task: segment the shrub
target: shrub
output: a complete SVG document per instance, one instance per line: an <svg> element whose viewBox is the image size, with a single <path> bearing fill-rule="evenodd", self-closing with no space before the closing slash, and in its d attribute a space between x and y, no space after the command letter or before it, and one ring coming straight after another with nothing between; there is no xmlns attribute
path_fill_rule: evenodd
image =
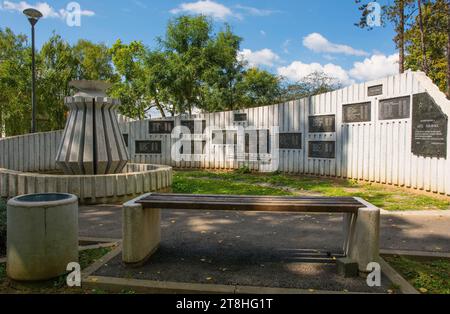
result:
<svg viewBox="0 0 450 314"><path fill-rule="evenodd" d="M0 256L4 254L6 251L6 222L7 224L6 217L6 202L2 199L0 197Z"/></svg>

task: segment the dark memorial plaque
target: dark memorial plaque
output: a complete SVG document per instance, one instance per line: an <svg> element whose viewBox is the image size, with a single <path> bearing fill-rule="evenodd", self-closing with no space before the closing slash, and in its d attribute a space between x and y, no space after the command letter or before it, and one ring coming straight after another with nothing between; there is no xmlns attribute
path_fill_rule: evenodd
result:
<svg viewBox="0 0 450 314"><path fill-rule="evenodd" d="M248 119L248 117L246 113L235 113L234 116L234 122L246 122Z"/></svg>
<svg viewBox="0 0 450 314"><path fill-rule="evenodd" d="M126 147L130 146L129 145L129 135L127 134L122 134Z"/></svg>
<svg viewBox="0 0 450 314"><path fill-rule="evenodd" d="M309 158L315 158L334 159L335 157L335 152L336 142L332 141L310 141L309 144L309 155L308 153Z"/></svg>
<svg viewBox="0 0 450 314"><path fill-rule="evenodd" d="M428 93L421 93L413 96L412 138L412 153L417 156L437 158L447 158L447 144L448 122L448 117L444 114L439 106L435 102Z"/></svg>
<svg viewBox="0 0 450 314"><path fill-rule="evenodd" d="M135 150L136 154L161 154L162 152L162 145L161 141L136 141L135 146Z"/></svg>
<svg viewBox="0 0 450 314"><path fill-rule="evenodd" d="M346 123L350 123L367 122L371 121L371 102L368 102L364 103L344 105L343 108L343 122Z"/></svg>
<svg viewBox="0 0 450 314"><path fill-rule="evenodd" d="M322 116L310 116L309 119L309 132L312 133L332 133L336 131L335 115L326 115Z"/></svg>
<svg viewBox="0 0 450 314"><path fill-rule="evenodd" d="M286 149L301 150L302 148L302 133L280 133L279 136L279 148L282 149Z"/></svg>
<svg viewBox="0 0 450 314"><path fill-rule="evenodd" d="M149 121L149 134L171 134L174 127L174 121Z"/></svg>
<svg viewBox="0 0 450 314"><path fill-rule="evenodd" d="M204 120L182 120L181 122L181 126L183 126L189 128L191 134L203 134L206 128L206 121ZM201 124L201 128L200 126Z"/></svg>
<svg viewBox="0 0 450 314"><path fill-rule="evenodd" d="M375 85L377 86L372 86L368 87L368 96L371 97L381 95L383 94L383 85Z"/></svg>
<svg viewBox="0 0 450 314"><path fill-rule="evenodd" d="M206 143L208 142L204 141L195 141L191 140L193 141L182 141L182 145L180 148L180 154L185 154L184 149L184 147L188 147L190 144L190 154L193 155L202 155L205 153ZM188 151L186 148L186 155Z"/></svg>
<svg viewBox="0 0 450 314"><path fill-rule="evenodd" d="M379 105L379 120L388 120L401 119L405 119L410 117L410 95L405 97L395 98L390 99L380 100Z"/></svg>

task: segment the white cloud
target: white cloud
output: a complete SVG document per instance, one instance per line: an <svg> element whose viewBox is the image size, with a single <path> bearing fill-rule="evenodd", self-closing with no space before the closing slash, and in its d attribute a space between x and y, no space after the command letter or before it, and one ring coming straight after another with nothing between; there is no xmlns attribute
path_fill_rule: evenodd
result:
<svg viewBox="0 0 450 314"><path fill-rule="evenodd" d="M352 80L346 70L340 66L331 63L323 65L319 63L312 63L308 64L300 61L295 61L287 66L283 67L279 67L277 71L279 75L283 76L291 81L296 82L301 80L307 76L315 72L322 72L331 77L334 78L340 82L345 85L349 85L354 83L354 80Z"/></svg>
<svg viewBox="0 0 450 314"><path fill-rule="evenodd" d="M245 11L247 14L255 16L269 16L275 13L280 12L278 11L271 10L265 9L261 9L253 7L238 5L236 5L235 8L241 10Z"/></svg>
<svg viewBox="0 0 450 314"><path fill-rule="evenodd" d="M351 85L358 81L368 81L382 78L388 76L398 74L398 54L387 56L381 54L377 54L360 62L355 62L350 70L347 70L340 66L332 63L330 63L323 65L319 63L304 63L300 61L293 61L290 65L278 68L277 73L291 81L296 82L301 80L313 72L322 72L331 77L334 78L344 85Z"/></svg>
<svg viewBox="0 0 450 314"><path fill-rule="evenodd" d="M265 37L267 35L265 31L264 30L260 30L260 32L261 36Z"/></svg>
<svg viewBox="0 0 450 314"><path fill-rule="evenodd" d="M228 17L237 16L231 9L219 3L209 0L200 0L196 2L186 3L181 4L176 8L169 11L173 14L184 13L196 14L200 14L210 16L217 19L224 20Z"/></svg>
<svg viewBox="0 0 450 314"><path fill-rule="evenodd" d="M358 50L346 45L332 43L325 37L318 33L311 33L303 39L303 45L309 49L315 52L322 53L329 53L350 55L357 56L368 56L368 53L362 50Z"/></svg>
<svg viewBox="0 0 450 314"><path fill-rule="evenodd" d="M39 2L34 5L29 4L25 1L16 2L8 1L2 1L4 2L0 5L0 9L8 11L16 11L21 12L28 8L34 8L38 10L43 14L43 18L56 18L65 19L70 12L65 9L56 10L46 2ZM80 13L83 16L94 16L95 12L88 10L81 10Z"/></svg>
<svg viewBox="0 0 450 314"><path fill-rule="evenodd" d="M247 61L249 66L252 67L260 66L261 65L271 67L275 65L276 63L280 61L280 57L275 53L271 50L266 48L258 51L253 51L249 49L244 49L239 52L239 57L243 60Z"/></svg>
<svg viewBox="0 0 450 314"><path fill-rule="evenodd" d="M399 55L395 54L387 56L380 54L375 54L371 58L367 58L361 62L355 62L353 68L349 72L351 76L359 80L364 81L368 81L377 79L391 75L398 74L399 72L398 65L399 59Z"/></svg>

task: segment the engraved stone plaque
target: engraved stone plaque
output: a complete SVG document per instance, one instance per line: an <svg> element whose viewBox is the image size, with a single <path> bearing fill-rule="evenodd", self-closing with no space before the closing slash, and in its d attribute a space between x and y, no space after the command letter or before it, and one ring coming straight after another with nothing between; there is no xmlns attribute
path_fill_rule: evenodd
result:
<svg viewBox="0 0 450 314"><path fill-rule="evenodd" d="M174 127L174 121L149 121L149 134L171 134Z"/></svg>
<svg viewBox="0 0 450 314"><path fill-rule="evenodd" d="M185 126L185 127L189 128L191 134L203 134L206 128L206 121L204 120L182 120L181 122L181 126Z"/></svg>
<svg viewBox="0 0 450 314"><path fill-rule="evenodd" d="M246 113L235 113L234 116L234 122L247 122L248 118Z"/></svg>
<svg viewBox="0 0 450 314"><path fill-rule="evenodd" d="M383 85L375 85L377 86L372 86L368 87L368 96L371 97L381 95L383 94Z"/></svg>
<svg viewBox="0 0 450 314"><path fill-rule="evenodd" d="M410 96L405 96L407 97L402 97L390 99L380 100L379 105L379 119L384 120L405 119L410 117Z"/></svg>
<svg viewBox="0 0 450 314"><path fill-rule="evenodd" d="M300 133L280 133L279 136L279 148L282 149L286 149L301 150L302 148L302 134Z"/></svg>
<svg viewBox="0 0 450 314"><path fill-rule="evenodd" d="M336 143L333 141L310 141L309 144L309 158L318 158L331 159L335 158L335 149Z"/></svg>
<svg viewBox="0 0 450 314"><path fill-rule="evenodd" d="M136 141L135 146L136 155L137 154L161 154L162 152L162 145L161 141Z"/></svg>
<svg viewBox="0 0 450 314"><path fill-rule="evenodd" d="M332 133L336 131L335 115L325 115L321 116L310 116L309 119L309 132L312 133Z"/></svg>
<svg viewBox="0 0 450 314"><path fill-rule="evenodd" d="M413 96L412 138L412 153L417 156L437 158L447 158L447 144L448 122L448 117L444 114L439 106L435 102L428 93L421 93Z"/></svg>
<svg viewBox="0 0 450 314"><path fill-rule="evenodd" d="M122 134L126 147L130 146L129 145L129 135L127 134Z"/></svg>
<svg viewBox="0 0 450 314"><path fill-rule="evenodd" d="M350 123L367 122L371 121L371 105L370 101L365 103L354 104L344 105L343 108L343 122L346 123Z"/></svg>

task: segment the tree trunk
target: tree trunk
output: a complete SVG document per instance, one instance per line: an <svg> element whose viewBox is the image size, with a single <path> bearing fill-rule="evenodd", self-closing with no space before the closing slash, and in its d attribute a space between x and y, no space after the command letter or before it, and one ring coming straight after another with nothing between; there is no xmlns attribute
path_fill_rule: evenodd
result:
<svg viewBox="0 0 450 314"><path fill-rule="evenodd" d="M405 5L404 0L399 0L399 24L397 32L398 32L398 36L399 56L399 70L400 74L404 73L405 47L404 41L405 25Z"/></svg>
<svg viewBox="0 0 450 314"><path fill-rule="evenodd" d="M156 98L155 97L155 102L156 106L160 113L163 118L166 118L166 115L163 108L162 107L158 99Z"/></svg>
<svg viewBox="0 0 450 314"><path fill-rule="evenodd" d="M422 61L422 69L427 75L429 71L428 66L426 53L425 36L423 24L422 5L421 0L418 0L419 20L420 33L421 39Z"/></svg>
<svg viewBox="0 0 450 314"><path fill-rule="evenodd" d="M450 99L450 1L448 4L448 34L447 53L447 98Z"/></svg>

